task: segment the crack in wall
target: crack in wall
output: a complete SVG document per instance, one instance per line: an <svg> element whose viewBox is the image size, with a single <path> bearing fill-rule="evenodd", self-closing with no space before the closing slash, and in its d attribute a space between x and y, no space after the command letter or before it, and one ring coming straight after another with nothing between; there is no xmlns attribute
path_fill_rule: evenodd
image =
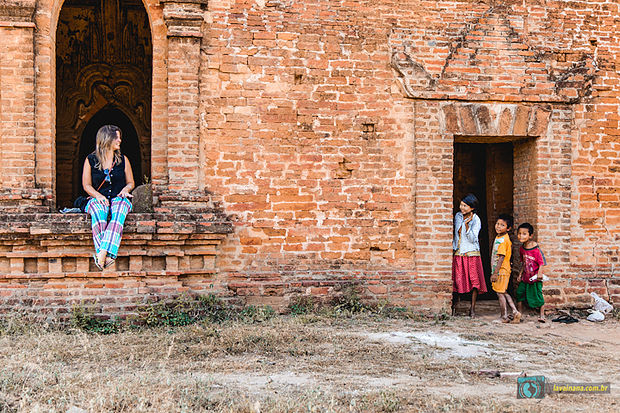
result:
<svg viewBox="0 0 620 413"><path fill-rule="evenodd" d="M455 53L459 49L465 44L467 35L478 26L481 19L493 13L497 10L505 9L507 6L499 6L497 7L491 7L484 12L477 18L476 18L471 22L466 24L466 26L457 37L456 43L451 45L443 67L440 73L439 77L440 79L444 78L445 72L449 64L452 60Z"/></svg>

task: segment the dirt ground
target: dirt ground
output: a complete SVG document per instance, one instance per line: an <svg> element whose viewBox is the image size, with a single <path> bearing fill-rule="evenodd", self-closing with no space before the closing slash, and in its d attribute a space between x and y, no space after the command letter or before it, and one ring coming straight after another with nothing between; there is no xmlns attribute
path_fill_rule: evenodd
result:
<svg viewBox="0 0 620 413"><path fill-rule="evenodd" d="M291 412L362 412L463 411L497 412L620 411L620 343L619 322L614 319L595 324L584 320L574 324L538 323L532 312L520 325L498 323L495 302L483 302L478 310L479 316L472 320L465 316L398 319L367 315L340 317L322 315L278 316L262 323L202 323L180 328L143 329L107 335L88 334L77 330L51 330L28 328L0 335L0 412ZM553 394L541 399L516 399L517 373L544 375L549 382L611 382L611 394ZM477 374L482 370L496 370L507 374L496 378Z"/></svg>

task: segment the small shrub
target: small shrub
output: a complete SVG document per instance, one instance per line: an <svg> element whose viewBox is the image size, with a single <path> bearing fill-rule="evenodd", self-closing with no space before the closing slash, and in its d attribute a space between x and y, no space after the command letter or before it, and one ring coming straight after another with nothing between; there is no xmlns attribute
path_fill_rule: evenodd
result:
<svg viewBox="0 0 620 413"><path fill-rule="evenodd" d="M412 319L416 317L416 314L411 311L411 309L404 307L393 306L388 303L379 307L377 313L381 316L388 318L401 319Z"/></svg>
<svg viewBox="0 0 620 413"><path fill-rule="evenodd" d="M120 329L121 325L120 321L116 319L111 320L98 318L94 315L92 308L86 308L80 305L72 307L72 312L71 325L76 328L89 333L107 334L118 333Z"/></svg>
<svg viewBox="0 0 620 413"><path fill-rule="evenodd" d="M322 305L312 296L299 296L292 298L288 307L291 315L298 316L304 316L302 322L315 322L316 318L305 316L342 316L349 317L358 314L364 314L382 317L400 319L416 319L416 321L427 321L427 317L417 313L412 312L411 308L394 306L386 298L375 302L366 302L362 301L355 287L351 286L343 290L341 294L335 297L326 305ZM440 320L444 320L446 316L442 313L439 317Z"/></svg>
<svg viewBox="0 0 620 413"><path fill-rule="evenodd" d="M434 316L434 323L437 324L442 323L442 324L451 319L452 315L445 310L446 309L442 309L439 313L435 313Z"/></svg>
<svg viewBox="0 0 620 413"><path fill-rule="evenodd" d="M207 319L213 322L221 322L228 318L229 309L222 302L222 301L213 295L203 296L199 296L195 299L185 294L171 300L150 303L142 306L138 310L138 315L137 319L138 323L151 327L158 327L163 326L172 327L176 327L189 325L201 320Z"/></svg>
<svg viewBox="0 0 620 413"><path fill-rule="evenodd" d="M363 303L354 287L349 287L344 290L342 294L334 298L332 302L333 311L337 315L353 315L371 311L371 308Z"/></svg>
<svg viewBox="0 0 620 413"><path fill-rule="evenodd" d="M164 302L166 301L155 302L142 306L138 310L138 320L147 326L151 327L170 326L182 326L190 324L194 321L191 312L191 304L183 300Z"/></svg>
<svg viewBox="0 0 620 413"><path fill-rule="evenodd" d="M251 305L242 310L239 315L239 319L244 322L252 324L267 321L273 318L276 314L274 309L270 306L258 307Z"/></svg>
<svg viewBox="0 0 620 413"><path fill-rule="evenodd" d="M231 306L225 303L213 294L210 294L205 296L198 296L198 304L205 319L215 323L220 323L233 318L234 310Z"/></svg>
<svg viewBox="0 0 620 413"><path fill-rule="evenodd" d="M240 310L226 303L211 293L210 295L193 298L187 295L183 295L175 299L151 303L141 306L138 310L137 323L151 327L177 327L189 325L204 320L214 323L220 323L233 320L237 320L247 323L256 323L266 321L274 317L276 313L271 306L262 307L250 306Z"/></svg>
<svg viewBox="0 0 620 413"><path fill-rule="evenodd" d="M289 310L292 315L303 315L311 313L315 311L317 307L314 297L305 295L303 296L298 296L293 298L289 304Z"/></svg>

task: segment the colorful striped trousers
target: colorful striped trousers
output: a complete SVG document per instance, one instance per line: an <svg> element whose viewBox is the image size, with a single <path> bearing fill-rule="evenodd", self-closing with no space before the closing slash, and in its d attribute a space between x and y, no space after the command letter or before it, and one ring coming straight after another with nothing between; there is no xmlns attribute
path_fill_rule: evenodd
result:
<svg viewBox="0 0 620 413"><path fill-rule="evenodd" d="M91 215L94 246L97 253L102 249L106 251L108 256L115 259L120 245L125 219L127 215L132 209L132 205L128 198L116 197L111 200L111 205L108 206L94 198L89 200L86 207L86 212ZM108 223L108 217L111 213L111 218Z"/></svg>

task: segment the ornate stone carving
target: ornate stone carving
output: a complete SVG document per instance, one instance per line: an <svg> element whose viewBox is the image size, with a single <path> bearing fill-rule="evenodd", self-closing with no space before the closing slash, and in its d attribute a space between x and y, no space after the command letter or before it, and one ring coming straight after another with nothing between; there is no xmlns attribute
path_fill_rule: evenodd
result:
<svg viewBox="0 0 620 413"><path fill-rule="evenodd" d="M141 133L150 133L150 91L138 87L147 83L147 77L144 72L132 65L122 65L112 66L105 63L98 63L87 66L78 74L74 85L63 89L58 99L60 106L64 108L63 112L58 113L57 124L59 128L79 130L93 113L93 109L98 111L97 100L99 96L104 98L105 103L120 107L129 113L138 123L134 125Z"/></svg>
<svg viewBox="0 0 620 413"><path fill-rule="evenodd" d="M440 121L442 131L454 135L465 136L488 137L487 142L495 142L512 141L515 136L524 137L538 137L546 133L551 112L551 105L547 104L529 106L516 104L482 103L454 103L450 102L442 105ZM467 139L461 139L460 142L467 142ZM475 140L471 142L479 142Z"/></svg>

